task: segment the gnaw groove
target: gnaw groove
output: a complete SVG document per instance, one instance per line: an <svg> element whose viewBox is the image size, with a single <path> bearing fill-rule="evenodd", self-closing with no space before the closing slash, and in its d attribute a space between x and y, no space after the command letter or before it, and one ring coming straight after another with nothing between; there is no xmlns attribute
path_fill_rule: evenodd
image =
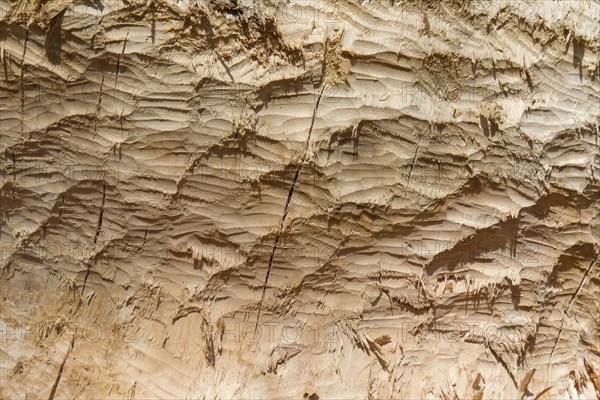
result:
<svg viewBox="0 0 600 400"><path fill-rule="evenodd" d="M596 398L600 392L598 345L600 302L597 295L600 233L598 134L600 3L592 1L520 2L469 2L469 11L457 0L398 2L351 0L285 1L257 0L179 1L8 1L0 5L0 285L2 289L1 327L7 332L0 371L0 399L33 396L76 399L223 398L463 398ZM353 326L358 335L344 335L343 321ZM74 346L64 361L72 334Z"/></svg>

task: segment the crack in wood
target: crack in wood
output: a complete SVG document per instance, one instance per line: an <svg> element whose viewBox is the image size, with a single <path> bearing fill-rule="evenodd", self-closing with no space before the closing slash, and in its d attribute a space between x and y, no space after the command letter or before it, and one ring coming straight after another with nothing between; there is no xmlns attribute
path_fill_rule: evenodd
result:
<svg viewBox="0 0 600 400"><path fill-rule="evenodd" d="M310 125L301 160L295 173L295 175L288 193L283 213L271 252L263 286L261 298L259 304L256 323L255 326L255 335L257 329L269 279L272 268L274 258L277 250L284 226L289 210L289 208L301 170L307 161L309 145L317 113L325 86L323 85L316 101L315 107L314 107Z"/></svg>
<svg viewBox="0 0 600 400"><path fill-rule="evenodd" d="M64 370L65 365L68 358L74 346L74 339L72 336L69 347L67 351L59 368L52 387L51 391L49 395L48 400L54 400L58 386L59 386Z"/></svg>

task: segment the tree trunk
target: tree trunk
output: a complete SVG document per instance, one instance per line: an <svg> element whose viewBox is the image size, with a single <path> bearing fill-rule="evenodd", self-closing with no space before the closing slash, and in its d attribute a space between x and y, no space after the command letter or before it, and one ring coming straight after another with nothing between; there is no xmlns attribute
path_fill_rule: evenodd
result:
<svg viewBox="0 0 600 400"><path fill-rule="evenodd" d="M294 398L501 399L600 398L600 149L600 4L596 1L534 1L188 0L1 0L0 9L1 92L0 96L1 230L0 399Z"/></svg>

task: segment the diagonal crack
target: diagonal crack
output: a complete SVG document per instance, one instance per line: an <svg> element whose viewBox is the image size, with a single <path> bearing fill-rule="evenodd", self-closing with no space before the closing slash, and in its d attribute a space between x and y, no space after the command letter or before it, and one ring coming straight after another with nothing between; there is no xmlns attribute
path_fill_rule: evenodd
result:
<svg viewBox="0 0 600 400"><path fill-rule="evenodd" d="M26 29L25 34L24 46L20 66L20 78L21 104L20 111L21 115L20 122L20 131L22 136L24 130L24 114L25 100L24 79L24 75L25 59L27 52L27 48L29 36L29 31Z"/></svg>
<svg viewBox="0 0 600 400"><path fill-rule="evenodd" d="M301 160L295 173L295 175L288 193L288 196L285 203L284 210L271 252L262 292L261 298L259 304L257 318L255 328L255 333L258 326L261 311L265 296L269 278L272 268L274 258L278 247L285 223L289 210L289 206L291 202L300 173L308 158L308 153L309 145L316 117L319 106L325 86L323 84L316 101L312 116L310 125Z"/></svg>
<svg viewBox="0 0 600 400"><path fill-rule="evenodd" d="M103 186L102 200L101 207L99 212L98 221L93 242L94 248L97 242L101 229L103 222L103 217L105 205L106 191L106 183L104 183ZM81 297L83 297L87 282L90 273L92 261L91 259L87 264L87 269L81 293Z"/></svg>
<svg viewBox="0 0 600 400"><path fill-rule="evenodd" d="M551 352L548 364L549 369L552 363L552 359L564 328L565 319L572 305L582 288L584 284L586 279L600 256L600 253L598 253L595 258L594 258L585 272L576 290L573 294L563 313L563 318L562 318L560 327L555 341Z"/></svg>
<svg viewBox="0 0 600 400"><path fill-rule="evenodd" d="M128 40L128 36L129 32L127 32L126 37L125 37L121 53L118 55L115 76L115 89L118 85L118 78L120 70L120 65L123 58L124 58L126 46Z"/></svg>
<svg viewBox="0 0 600 400"><path fill-rule="evenodd" d="M98 119L101 108L103 92L103 88L105 79L105 75L103 65L101 66L102 72L102 76L100 85L98 98L96 106L94 121L94 128L93 141L94 143L96 133L97 131Z"/></svg>
<svg viewBox="0 0 600 400"><path fill-rule="evenodd" d="M51 391L49 395L48 400L54 400L56 393L56 391L61 380L65 365L68 358L74 346L74 339L72 336L69 347L58 370L57 375L53 384Z"/></svg>
<svg viewBox="0 0 600 400"><path fill-rule="evenodd" d="M95 245L99 236L101 229L103 221L103 217L105 205L106 191L106 183L103 184L103 189L101 207L99 213L97 227L95 233L93 244Z"/></svg>
<svg viewBox="0 0 600 400"><path fill-rule="evenodd" d="M488 344L488 346L487 346L491 353L494 357L502 366L504 368L511 379L515 387L518 388L518 385L515 377L508 365L507 363L502 357L493 347Z"/></svg>
<svg viewBox="0 0 600 400"><path fill-rule="evenodd" d="M581 290L584 284L586 279L600 256L600 251L596 256L594 260L592 260L592 261L587 269L584 273L584 274L576 290L572 296L567 307L567 310L571 307L576 298Z"/></svg>
<svg viewBox="0 0 600 400"><path fill-rule="evenodd" d="M409 173L408 177L407 186L411 184L410 183L411 179L415 164L417 160L418 154L420 147L421 138L420 138L417 144L414 156Z"/></svg>

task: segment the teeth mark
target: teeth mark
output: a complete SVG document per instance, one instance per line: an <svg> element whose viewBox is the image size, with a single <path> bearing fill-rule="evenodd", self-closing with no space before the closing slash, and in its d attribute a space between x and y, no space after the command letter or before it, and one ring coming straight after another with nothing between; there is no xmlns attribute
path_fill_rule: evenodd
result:
<svg viewBox="0 0 600 400"><path fill-rule="evenodd" d="M337 12L316 16L331 1L291 3L289 8L249 13L249 0L218 0L236 12L219 13L209 1L181 7L174 0L135 2L96 13L104 1L68 6L65 26L52 23L64 0L1 4L0 32L0 204L2 324L58 317L62 321L51 334L63 335L57 343L31 334L15 346L3 346L15 371L0 370L5 397L38 390L45 398L163 397L299 397L311 400L353 392L365 397L414 398L425 395L448 398L519 397L592 397L600 391L596 372L595 311L594 291L598 272L598 112L594 103L600 67L595 65L598 47L586 30L595 20L575 1L565 26L543 18L562 11L548 1L538 21L518 21L511 1L500 14L478 4L471 14L459 13L453 0L422 9L397 2L336 1ZM286 322L298 322L299 341L284 334L280 328ZM128 320L141 334L134 342L121 331ZM52 56L57 33L64 44L59 64ZM101 337L78 330L89 323L103 330ZM23 345L43 358L20 360ZM279 24L292 10L302 12L302 17ZM67 335L76 335L70 354L65 358ZM319 373L295 374L302 363ZM255 126L235 119L251 112ZM328 323L352 320L348 331ZM523 326L536 325L531 334L519 335ZM213 334L213 323L223 320L220 333ZM291 384L280 378L305 375ZM566 37L572 54L564 55ZM470 376L481 373L469 389ZM394 336L401 324L405 334ZM309 253L315 243L320 254Z"/></svg>

